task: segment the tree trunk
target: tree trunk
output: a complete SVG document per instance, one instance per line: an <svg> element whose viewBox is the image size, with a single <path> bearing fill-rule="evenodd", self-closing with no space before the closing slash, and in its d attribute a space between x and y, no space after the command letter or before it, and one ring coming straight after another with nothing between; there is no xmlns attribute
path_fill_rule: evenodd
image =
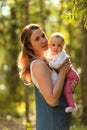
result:
<svg viewBox="0 0 87 130"><path fill-rule="evenodd" d="M29 0L24 0L24 3L25 7L24 5L25 9L24 7L25 11L25 24L29 24Z"/></svg>
<svg viewBox="0 0 87 130"><path fill-rule="evenodd" d="M44 11L43 10L45 5L43 0L38 1L40 2L40 15L42 27L45 32L45 24Z"/></svg>
<svg viewBox="0 0 87 130"><path fill-rule="evenodd" d="M25 101L26 113L25 111L26 121L27 123L30 122L29 115L29 86L26 86L25 84ZM24 0L24 5L25 19L25 23L26 25L29 24L29 0ZM26 129L27 129L27 128L26 127Z"/></svg>
<svg viewBox="0 0 87 130"><path fill-rule="evenodd" d="M16 62L18 54L17 43L17 34L16 36L17 23L14 21L17 21L15 8L13 7L11 7L11 20L10 25L8 29L8 33L10 33L9 44L9 46L6 51L8 52L7 55L8 55L6 61L9 67L9 68L6 73L6 80L5 78L8 88L9 86L9 93L11 97L11 100L16 101L18 100L17 91L17 89L19 85L18 77L18 73L17 66L15 60Z"/></svg>
<svg viewBox="0 0 87 130"><path fill-rule="evenodd" d="M81 76L82 90L82 108L83 106L82 111L82 123L87 125L87 31L85 27L84 29L84 24L82 24L82 72Z"/></svg>

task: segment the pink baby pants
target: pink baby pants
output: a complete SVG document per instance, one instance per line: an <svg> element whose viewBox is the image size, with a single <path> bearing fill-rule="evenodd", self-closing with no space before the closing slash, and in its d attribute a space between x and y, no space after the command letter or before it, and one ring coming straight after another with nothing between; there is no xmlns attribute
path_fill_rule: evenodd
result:
<svg viewBox="0 0 87 130"><path fill-rule="evenodd" d="M77 72L76 72L72 67L66 76L66 80L64 86L64 95L69 106L74 108L75 106L74 98L73 97L73 93L72 93L70 81L73 79L75 79L77 82L79 80L79 76Z"/></svg>

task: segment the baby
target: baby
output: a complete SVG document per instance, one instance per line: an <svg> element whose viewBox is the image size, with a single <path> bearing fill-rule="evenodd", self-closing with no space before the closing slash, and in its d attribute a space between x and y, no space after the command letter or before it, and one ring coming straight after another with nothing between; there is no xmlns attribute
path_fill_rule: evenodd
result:
<svg viewBox="0 0 87 130"><path fill-rule="evenodd" d="M69 56L70 55L67 55L65 50L64 49L64 44L65 42L64 37L61 33L55 32L57 33L53 33L50 38L49 43L49 49L50 47L48 54L46 58L47 58L47 61L50 67L56 69L60 68ZM64 86L64 95L68 104L68 107L65 108L65 112L67 113L71 112L75 112L77 109L74 99L73 94L72 92L70 83L71 79L76 79L74 80L79 81L79 77L78 73L74 70L75 69L71 67L71 68L67 75L66 76L66 80Z"/></svg>

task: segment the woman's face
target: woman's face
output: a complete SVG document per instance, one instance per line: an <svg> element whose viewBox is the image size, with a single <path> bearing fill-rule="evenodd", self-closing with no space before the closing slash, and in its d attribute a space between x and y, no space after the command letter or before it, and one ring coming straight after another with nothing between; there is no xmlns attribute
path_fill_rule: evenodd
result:
<svg viewBox="0 0 87 130"><path fill-rule="evenodd" d="M32 34L30 39L32 47L33 50L36 55L39 56L42 54L40 53L44 53L48 48L48 41L46 37L44 32L40 29L35 29L37 30L34 30Z"/></svg>

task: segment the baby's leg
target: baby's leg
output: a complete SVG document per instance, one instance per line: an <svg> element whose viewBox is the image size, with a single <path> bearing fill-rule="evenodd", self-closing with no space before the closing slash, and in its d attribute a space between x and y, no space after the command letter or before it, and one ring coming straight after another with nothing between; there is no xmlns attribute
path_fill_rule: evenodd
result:
<svg viewBox="0 0 87 130"><path fill-rule="evenodd" d="M73 95L71 89L70 83L70 79L67 79L64 86L64 95L69 106L74 107L75 107Z"/></svg>
<svg viewBox="0 0 87 130"><path fill-rule="evenodd" d="M70 83L70 79L67 79L64 86L64 95L68 104L68 106L66 110L64 111L69 112L75 111L75 107L76 107L74 100L74 99L71 88Z"/></svg>

